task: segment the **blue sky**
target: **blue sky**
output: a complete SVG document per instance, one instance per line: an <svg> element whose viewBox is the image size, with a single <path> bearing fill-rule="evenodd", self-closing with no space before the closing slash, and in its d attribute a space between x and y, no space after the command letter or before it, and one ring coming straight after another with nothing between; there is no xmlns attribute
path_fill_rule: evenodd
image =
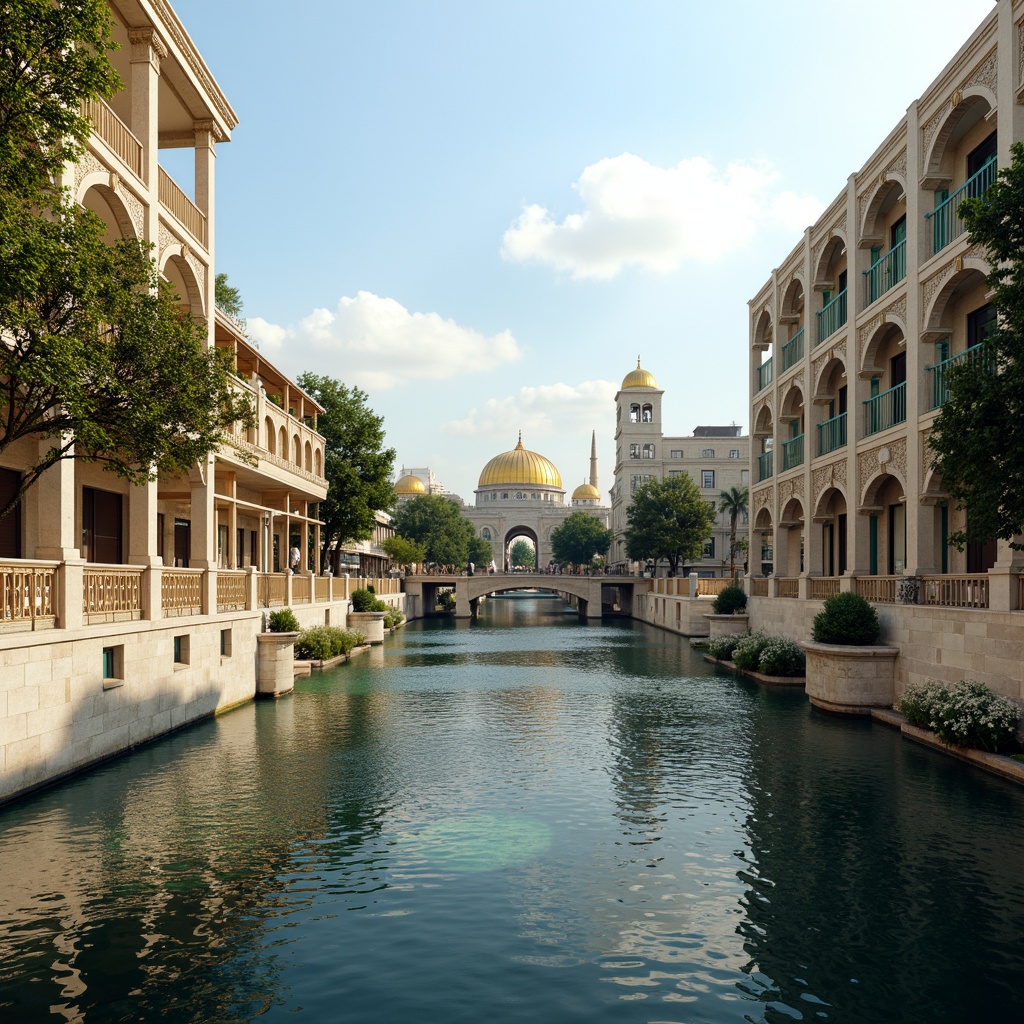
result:
<svg viewBox="0 0 1024 1024"><path fill-rule="evenodd" d="M665 390L665 430L683 435L702 423L747 423L747 300L993 7L991 0L868 0L847 4L787 0L723 4L586 0L350 3L343 0L175 0L174 7L241 120L230 143L217 147L217 265L241 291L252 334L268 356L293 377L306 368L360 386L384 420L399 466L431 466L448 488L469 500L486 460L513 447L522 428L524 444L554 460L569 491L587 475L591 430L597 430L602 491L612 484L615 389L640 356ZM171 154L165 164L187 190L190 174Z"/></svg>

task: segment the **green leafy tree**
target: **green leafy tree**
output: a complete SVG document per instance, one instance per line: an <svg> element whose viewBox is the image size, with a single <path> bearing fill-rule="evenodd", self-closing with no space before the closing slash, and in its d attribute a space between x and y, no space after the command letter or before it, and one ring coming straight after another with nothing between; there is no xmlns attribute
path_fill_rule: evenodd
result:
<svg viewBox="0 0 1024 1024"><path fill-rule="evenodd" d="M573 511L551 534L550 540L554 560L561 565L591 563L594 555L605 556L610 546L612 537L611 531L605 528L595 516L581 511Z"/></svg>
<svg viewBox="0 0 1024 1024"><path fill-rule="evenodd" d="M729 550L730 564L730 576L736 578L735 558L737 553L743 549L742 542L737 540L737 524L740 517L748 509L749 493L748 488L734 486L721 492L720 497L719 510L728 513L730 524L730 546Z"/></svg>
<svg viewBox="0 0 1024 1024"><path fill-rule="evenodd" d="M394 449L384 447L385 437L383 419L368 407L366 394L356 387L349 387L332 378L307 372L298 376L297 383L324 408L318 418L317 429L325 438L324 472L329 486L327 498L319 505L319 515L324 524L321 534L321 566L325 568L333 545L334 571L339 572L340 545L344 542L369 539L372 535L376 511L390 511L396 502L391 480L395 456ZM418 539L395 524L397 532L414 540Z"/></svg>
<svg viewBox="0 0 1024 1024"><path fill-rule="evenodd" d="M950 534L949 541L961 549L969 542L1003 539L1019 550L1018 536L1024 532L1024 145L1014 143L1012 164L1002 170L983 198L967 199L958 208L973 241L985 246L992 269L986 280L999 318L994 330L983 343L979 355L946 369L949 395L934 423L930 444L935 454L933 465L958 507L966 511L966 527Z"/></svg>
<svg viewBox="0 0 1024 1024"><path fill-rule="evenodd" d="M425 550L422 545L399 535L395 535L384 540L381 545L382 549L395 564L402 566L421 563L425 557Z"/></svg>
<svg viewBox="0 0 1024 1024"><path fill-rule="evenodd" d="M221 310L237 320L242 320L243 302L238 289L229 285L227 273L218 273L215 278L215 303Z"/></svg>
<svg viewBox="0 0 1024 1024"><path fill-rule="evenodd" d="M475 535L470 538L468 546L468 560L478 567L487 566L493 560L493 553L491 543L478 536Z"/></svg>
<svg viewBox="0 0 1024 1024"><path fill-rule="evenodd" d="M510 564L513 568L533 568L536 564L536 552L533 544L522 538L518 538L512 543L509 556Z"/></svg>
<svg viewBox="0 0 1024 1024"><path fill-rule="evenodd" d="M396 511L394 523L398 533L415 541L424 547L427 561L437 564L460 567L465 566L469 559L470 542L474 537L473 527L463 515L458 503L439 495L421 495L401 504Z"/></svg>
<svg viewBox="0 0 1024 1024"><path fill-rule="evenodd" d="M6 514L43 473L64 459L88 459L137 484L163 473L185 472L218 446L224 429L233 423L252 424L251 406L233 387L228 353L206 350L206 329L181 311L173 289L159 278L147 245L131 239L105 244L106 226L98 216L78 206L58 184L67 161L81 158L92 124L80 113L84 104L111 96L120 84L106 54L112 47L109 10L103 0L69 0L58 5L34 0L7 0L0 8L0 239L0 457L20 441L19 456L29 449L41 454L22 468L19 490L0 514Z"/></svg>
<svg viewBox="0 0 1024 1024"><path fill-rule="evenodd" d="M633 494L632 503L627 511L626 548L628 558L641 561L667 559L671 573L677 574L680 561L699 558L714 522L715 510L701 495L699 489L687 473L663 481L651 480L642 483Z"/></svg>

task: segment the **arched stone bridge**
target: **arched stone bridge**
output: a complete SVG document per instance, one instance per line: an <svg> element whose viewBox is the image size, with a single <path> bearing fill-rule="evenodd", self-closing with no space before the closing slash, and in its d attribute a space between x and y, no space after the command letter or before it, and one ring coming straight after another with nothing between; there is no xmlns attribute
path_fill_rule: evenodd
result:
<svg viewBox="0 0 1024 1024"><path fill-rule="evenodd" d="M652 580L627 576L584 576L531 573L499 574L478 573L473 575L420 575L407 577L404 582L404 590L414 600L411 617L420 617L431 612L436 605L438 590L454 589L456 601L455 617L472 618L476 616L477 604L481 597L504 592L534 589L558 594L578 609L581 621L607 614L632 615L634 595L650 592Z"/></svg>

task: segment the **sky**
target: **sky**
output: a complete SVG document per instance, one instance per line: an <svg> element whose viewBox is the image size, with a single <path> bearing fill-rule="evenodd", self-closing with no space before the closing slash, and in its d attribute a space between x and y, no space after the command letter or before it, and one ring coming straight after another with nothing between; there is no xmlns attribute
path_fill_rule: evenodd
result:
<svg viewBox="0 0 1024 1024"><path fill-rule="evenodd" d="M397 467L431 467L444 485L470 502L484 463L518 441L556 463L568 493L588 476L591 431L597 432L600 487L607 496L614 467L614 394L639 357L664 390L664 432L684 436L700 424L748 424L748 301L990 11L993 0L735 1L716 5L679 0L432 0L301 0L172 0L173 6L240 120L230 142L217 146L216 266L241 293L250 334L267 357L292 378L307 369L359 387L384 422ZM188 192L191 166L172 150L161 161Z"/></svg>

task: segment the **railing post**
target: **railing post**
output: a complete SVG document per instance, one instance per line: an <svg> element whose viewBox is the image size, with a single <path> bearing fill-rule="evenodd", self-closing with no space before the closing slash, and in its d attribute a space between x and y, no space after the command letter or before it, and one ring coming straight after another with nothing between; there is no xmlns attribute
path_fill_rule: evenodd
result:
<svg viewBox="0 0 1024 1024"><path fill-rule="evenodd" d="M162 577L163 567L154 564L143 567L142 576L140 583L142 607L141 611L142 619L153 621L163 619L162 596Z"/></svg>
<svg viewBox="0 0 1024 1024"><path fill-rule="evenodd" d="M259 576L256 566L250 565L246 571L247 574L245 579L246 593L245 610L252 611L258 609L258 586Z"/></svg>
<svg viewBox="0 0 1024 1024"><path fill-rule="evenodd" d="M689 586L689 597L692 599L696 599L698 595L698 574L695 572L690 572L688 576Z"/></svg>
<svg viewBox="0 0 1024 1024"><path fill-rule="evenodd" d="M989 598L988 608L993 611L1005 612L1016 610L1019 568L1015 567L1003 566L994 566L988 570Z"/></svg>
<svg viewBox="0 0 1024 1024"><path fill-rule="evenodd" d="M86 563L83 559L67 559L57 568L58 584L58 598L56 610L59 626L64 629L81 628L84 624L84 570Z"/></svg>

